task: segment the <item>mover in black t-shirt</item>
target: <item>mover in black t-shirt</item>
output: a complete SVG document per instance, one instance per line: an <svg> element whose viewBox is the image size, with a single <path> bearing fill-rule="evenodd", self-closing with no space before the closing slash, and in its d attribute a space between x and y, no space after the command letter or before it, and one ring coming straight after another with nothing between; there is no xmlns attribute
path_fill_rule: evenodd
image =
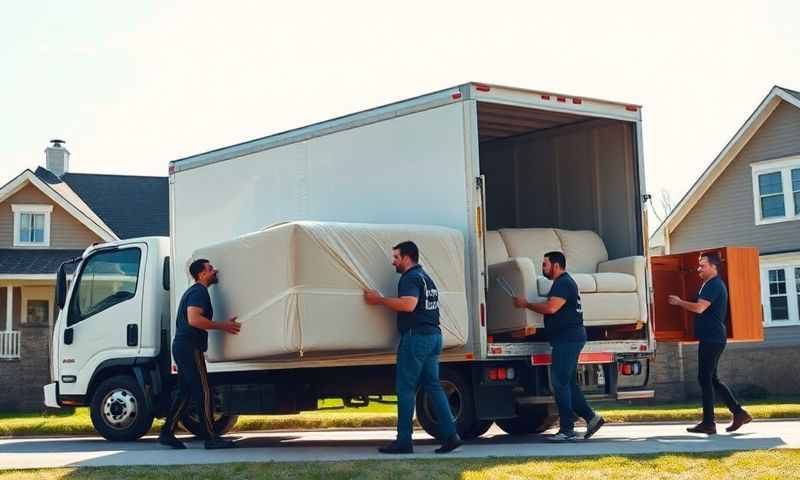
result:
<svg viewBox="0 0 800 480"><path fill-rule="evenodd" d="M560 417L560 428L558 433L548 439L555 441L566 441L575 439L573 411L587 422L587 429L584 438L589 439L605 422L602 416L596 414L588 404L576 380L578 362L580 353L587 339L583 321L583 313L578 286L572 277L566 271L566 259L563 253L554 251L544 255L542 266L542 273L553 282L546 302L530 304L526 298L518 297L514 299L515 307L529 309L544 316L545 331L552 348L551 382Z"/></svg>
<svg viewBox="0 0 800 480"><path fill-rule="evenodd" d="M205 259L199 259L192 263L189 270L196 283L186 290L181 298L176 316L176 330L172 346L172 354L178 369L178 390L159 437L159 443L178 449L187 448L174 435L174 431L190 400L194 399L201 410L198 414L204 432L206 449L229 448L235 446L233 442L219 438L214 432L212 417L213 408L204 355L208 345L208 330L215 329L224 331L231 334L238 334L240 326L234 317L223 322L213 322L213 310L208 290L209 286L217 283L217 270Z"/></svg>
<svg viewBox="0 0 800 480"><path fill-rule="evenodd" d="M439 325L439 292L435 283L419 264L419 249L412 241L405 241L393 247L392 253L395 270L403 275L398 282L398 297L385 297L375 290L364 290L364 300L369 305L382 305L397 313L397 327L401 335L397 351L396 384L398 403L397 440L379 449L380 453L395 454L413 453L412 436L412 424L417 388L424 389L429 398L438 422L439 432L437 437L443 444L435 453L447 453L459 447L462 442L456 430L449 404L439 380L439 355L442 349L442 337Z"/></svg>
<svg viewBox="0 0 800 480"><path fill-rule="evenodd" d="M699 291L695 302L686 301L675 295L669 295L668 302L672 305L678 306L695 314L694 331L699 344L698 349L698 380L702 391L703 419L701 423L686 430L692 433L716 434L716 430L714 410L715 392L720 395L733 415L733 423L725 429L730 432L737 430L743 425L750 422L752 418L741 406L728 387L719 380L717 370L720 357L724 350L727 339L726 323L728 308L728 289L719 276L721 260L717 253L702 253L699 259L698 273L704 283Z"/></svg>

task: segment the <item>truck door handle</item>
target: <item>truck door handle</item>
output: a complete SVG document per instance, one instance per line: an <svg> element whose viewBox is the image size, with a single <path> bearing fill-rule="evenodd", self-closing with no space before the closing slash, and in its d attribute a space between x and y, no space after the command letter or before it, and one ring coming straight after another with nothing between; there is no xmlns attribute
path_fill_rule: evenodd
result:
<svg viewBox="0 0 800 480"><path fill-rule="evenodd" d="M138 325L134 324L127 324L127 346L131 347L138 345Z"/></svg>
<svg viewBox="0 0 800 480"><path fill-rule="evenodd" d="M65 345L71 345L73 342L73 338L74 334L72 328L69 328L64 330L64 338L63 340Z"/></svg>

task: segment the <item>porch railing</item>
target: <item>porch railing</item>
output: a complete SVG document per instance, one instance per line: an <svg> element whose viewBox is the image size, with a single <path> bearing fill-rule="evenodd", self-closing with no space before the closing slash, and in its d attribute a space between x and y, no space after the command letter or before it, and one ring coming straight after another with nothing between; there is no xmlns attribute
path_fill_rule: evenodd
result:
<svg viewBox="0 0 800 480"><path fill-rule="evenodd" d="M20 331L0 331L0 359L16 359L20 357Z"/></svg>

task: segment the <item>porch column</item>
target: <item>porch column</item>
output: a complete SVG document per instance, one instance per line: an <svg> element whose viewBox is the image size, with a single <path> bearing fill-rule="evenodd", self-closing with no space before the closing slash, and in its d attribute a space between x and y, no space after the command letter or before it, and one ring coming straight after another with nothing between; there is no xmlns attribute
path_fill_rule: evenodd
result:
<svg viewBox="0 0 800 480"><path fill-rule="evenodd" d="M6 305L7 309L6 316L6 326L5 330L11 332L13 324L12 322L13 310L13 286L9 285L7 287L7 298Z"/></svg>

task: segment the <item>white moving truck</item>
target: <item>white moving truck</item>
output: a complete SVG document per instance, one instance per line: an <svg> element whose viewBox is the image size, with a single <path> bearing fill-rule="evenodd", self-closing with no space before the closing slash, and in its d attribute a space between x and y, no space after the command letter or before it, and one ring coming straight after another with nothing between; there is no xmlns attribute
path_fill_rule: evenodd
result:
<svg viewBox="0 0 800 480"><path fill-rule="evenodd" d="M641 116L640 106L580 97L476 83L470 83L404 101L171 162L169 169L171 238L140 238L92 246L58 273L57 299L61 309L53 337L52 383L44 387L47 406L89 405L96 430L109 440L132 440L146 433L154 418L166 415L176 381L170 353L177 303L188 285L187 262L194 251L279 222L301 220L388 224L422 224L449 227L463 233L469 331L466 345L443 352L441 377L462 437L474 439L495 423L511 434L542 432L557 420L548 378L549 346L541 328L492 332L492 308L487 309L487 293L493 288L486 257L496 256L496 246L487 247L487 237L512 231L591 231L602 242L606 259L644 257L647 251ZM351 357L212 362L208 367L215 400L215 429L228 432L239 414L286 414L316 409L320 398L342 398L347 405L365 405L377 396L394 394L394 355L359 355ZM637 290L644 314L623 325L588 324L589 339L577 374L588 398L610 400L652 397L648 368L655 346L649 311L649 285ZM436 422L424 393L419 393L417 415L424 429L434 434ZM181 421L189 431L198 431L196 414L190 413ZM508 258L519 256L507 241ZM66 272L74 267L69 287Z"/></svg>

